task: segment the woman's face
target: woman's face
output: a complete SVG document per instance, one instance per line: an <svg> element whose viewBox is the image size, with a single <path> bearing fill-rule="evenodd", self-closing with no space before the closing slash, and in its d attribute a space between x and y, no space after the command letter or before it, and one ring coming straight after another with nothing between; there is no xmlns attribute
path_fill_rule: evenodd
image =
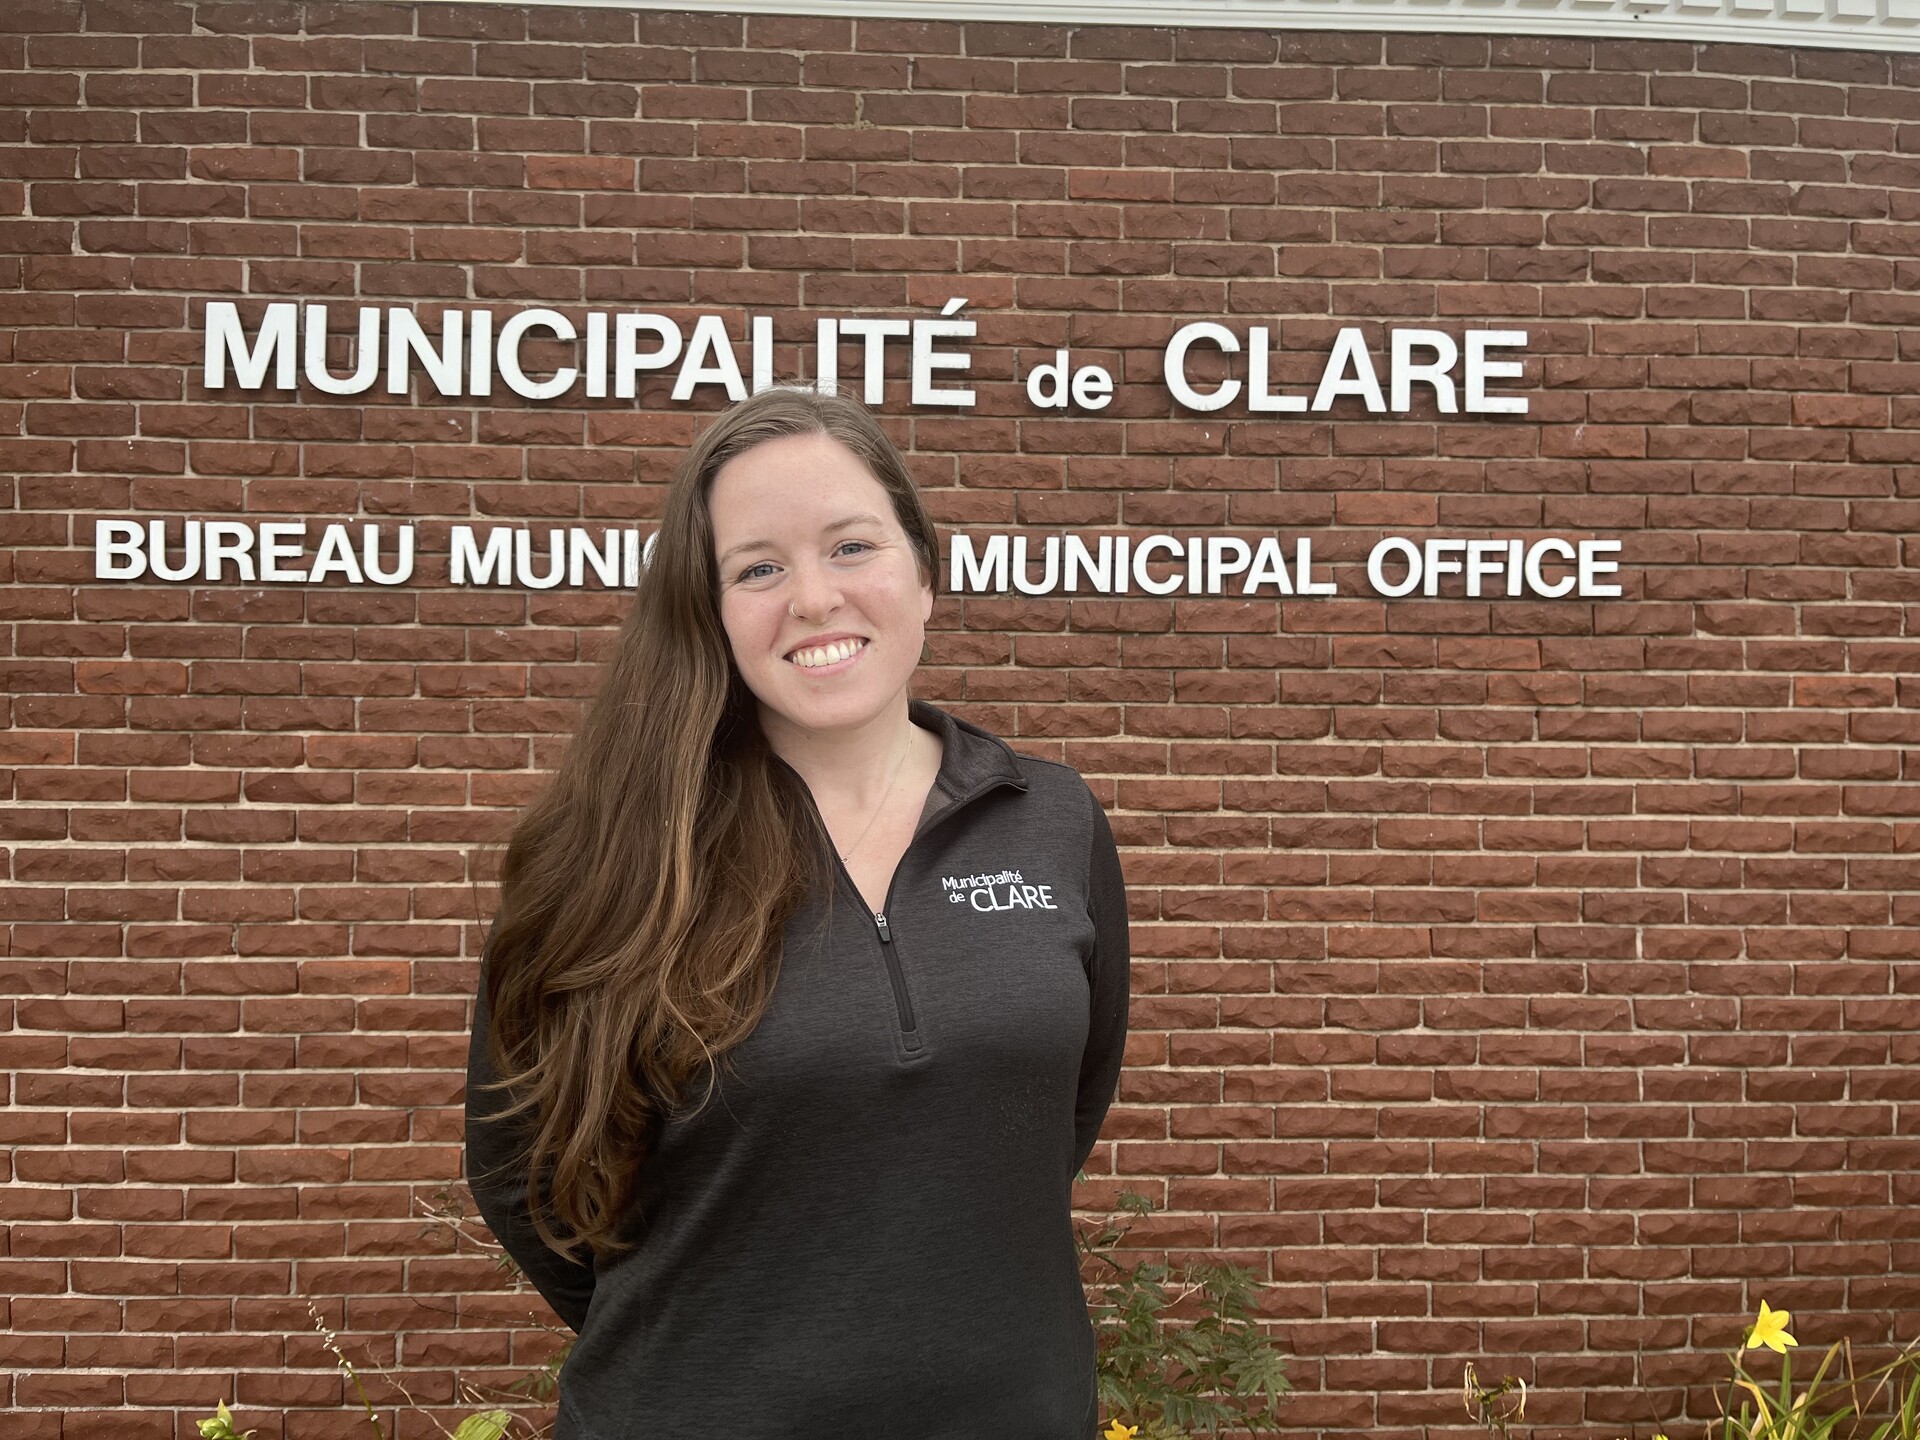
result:
<svg viewBox="0 0 1920 1440"><path fill-rule="evenodd" d="M742 679L761 704L763 726L818 732L860 727L899 702L918 662L933 601L931 577L922 578L913 548L895 515L888 493L856 455L830 435L808 434L766 441L732 458L715 474L707 494L718 573L720 618Z"/></svg>

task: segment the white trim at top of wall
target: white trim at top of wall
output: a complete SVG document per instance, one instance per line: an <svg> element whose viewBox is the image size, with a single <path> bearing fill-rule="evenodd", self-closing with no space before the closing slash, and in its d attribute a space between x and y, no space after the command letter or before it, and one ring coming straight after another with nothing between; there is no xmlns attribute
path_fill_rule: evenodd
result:
<svg viewBox="0 0 1920 1440"><path fill-rule="evenodd" d="M1499 34L1756 44L1920 53L1920 0L1175 0L1054 0L1043 7L1030 0L699 0L676 0L670 8L623 0L467 0L471 3L558 5L573 8L669 9L726 14L775 14L942 22L972 20L1068 26L1110 25L1143 28L1218 27L1258 30L1311 30Z"/></svg>

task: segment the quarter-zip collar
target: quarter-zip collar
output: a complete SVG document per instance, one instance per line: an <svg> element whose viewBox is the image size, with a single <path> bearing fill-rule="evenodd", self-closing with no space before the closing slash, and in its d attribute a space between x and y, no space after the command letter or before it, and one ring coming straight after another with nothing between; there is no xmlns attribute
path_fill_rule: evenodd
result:
<svg viewBox="0 0 1920 1440"><path fill-rule="evenodd" d="M935 784L951 798L955 804L940 807L929 819L939 818L955 807L1004 782L1024 792L1028 787L1015 753L1002 739L921 699L909 699L909 717L915 722L940 733L943 747L942 760Z"/></svg>
<svg viewBox="0 0 1920 1440"><path fill-rule="evenodd" d="M1024 792L1028 787L1014 751L997 736L926 701L909 698L909 716L912 721L941 734L942 758L935 784L949 799L926 818L928 822L936 820L998 785L1006 783ZM776 753L771 757L798 777L798 772Z"/></svg>

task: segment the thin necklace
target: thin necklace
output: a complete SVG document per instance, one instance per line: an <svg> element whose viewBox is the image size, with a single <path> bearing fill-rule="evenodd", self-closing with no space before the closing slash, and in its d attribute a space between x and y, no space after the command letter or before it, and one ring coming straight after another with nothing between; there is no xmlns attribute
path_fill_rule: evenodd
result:
<svg viewBox="0 0 1920 1440"><path fill-rule="evenodd" d="M908 744L903 750L886 790L861 834L847 851L839 854L842 862L848 861L853 853L864 840L870 831L886 801L890 797L905 759L913 747L915 737L913 733L913 727L910 723L909 730Z"/></svg>

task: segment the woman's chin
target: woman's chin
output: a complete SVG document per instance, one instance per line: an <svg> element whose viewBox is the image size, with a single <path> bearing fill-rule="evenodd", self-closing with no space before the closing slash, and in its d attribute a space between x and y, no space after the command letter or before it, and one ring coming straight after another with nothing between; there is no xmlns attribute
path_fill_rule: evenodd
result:
<svg viewBox="0 0 1920 1440"><path fill-rule="evenodd" d="M797 730L813 732L853 729L868 725L887 710L900 691L900 686L877 685L870 678L857 682L849 675L847 684L810 689L803 677L798 685L791 682L777 687L774 694L760 696L764 717Z"/></svg>

